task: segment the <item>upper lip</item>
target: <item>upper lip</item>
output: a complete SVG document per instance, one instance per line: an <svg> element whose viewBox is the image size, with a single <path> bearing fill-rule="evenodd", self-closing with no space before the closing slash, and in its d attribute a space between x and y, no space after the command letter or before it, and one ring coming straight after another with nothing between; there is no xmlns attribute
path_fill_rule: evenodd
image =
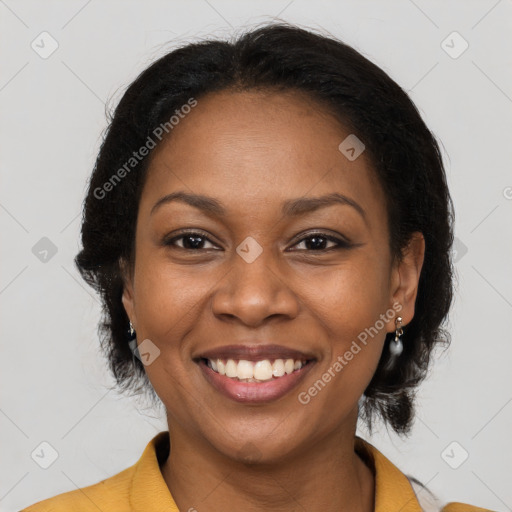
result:
<svg viewBox="0 0 512 512"><path fill-rule="evenodd" d="M245 345L239 344L237 345L228 345L210 349L199 354L195 359L230 359L254 361L268 359L283 359L306 360L311 360L316 358L309 352L304 352L283 346L272 344Z"/></svg>

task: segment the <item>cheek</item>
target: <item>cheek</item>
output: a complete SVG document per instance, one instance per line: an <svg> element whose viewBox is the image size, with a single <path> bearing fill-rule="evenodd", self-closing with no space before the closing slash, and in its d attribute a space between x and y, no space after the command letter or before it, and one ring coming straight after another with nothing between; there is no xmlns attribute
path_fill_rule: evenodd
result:
<svg viewBox="0 0 512 512"><path fill-rule="evenodd" d="M194 364L190 359L188 352L189 346L187 335L196 327L200 313L206 307L205 302L213 284L208 277L209 273L194 271L192 267L171 265L168 261L158 257L154 254L148 255L141 254L136 262L135 275L135 301L138 324L137 329L137 336L139 344L147 338L159 348L158 356L145 369L153 387L164 403L173 403L175 407L187 410L186 394L183 396L183 383L188 381L190 371Z"/></svg>
<svg viewBox="0 0 512 512"><path fill-rule="evenodd" d="M386 272L384 266L362 253L359 257L348 260L341 265L323 270L307 281L307 285L303 286L303 293L307 296L310 306L330 329L333 336L337 333L356 334L361 330L373 324L380 314L384 312L388 306L387 302L389 290L387 285L389 277ZM339 336L342 340L347 336Z"/></svg>
<svg viewBox="0 0 512 512"><path fill-rule="evenodd" d="M184 334L202 309L214 282L214 276L212 272L202 272L194 265L174 265L156 251L152 253L141 251L140 257L136 260L135 277L135 304L140 333L153 340L156 344L163 343L171 338L180 339Z"/></svg>
<svg viewBox="0 0 512 512"><path fill-rule="evenodd" d="M373 375L380 357L387 329L381 315L389 317L392 313L389 308L387 283L388 279L384 266L379 266L375 261L371 262L366 258L361 258L324 275L317 280L318 286L314 292L310 289L308 308L317 317L314 321L323 328L325 336L329 341L329 354L322 365L323 372L330 368L337 374L337 380L346 390L346 386L353 388L355 393L362 392ZM333 366L341 356L343 369Z"/></svg>

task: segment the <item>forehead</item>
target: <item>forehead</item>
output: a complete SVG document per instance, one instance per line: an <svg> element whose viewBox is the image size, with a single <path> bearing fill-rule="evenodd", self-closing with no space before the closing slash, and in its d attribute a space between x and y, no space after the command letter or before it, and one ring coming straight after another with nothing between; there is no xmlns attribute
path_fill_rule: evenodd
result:
<svg viewBox="0 0 512 512"><path fill-rule="evenodd" d="M187 190L192 193L214 196L235 214L258 211L292 198L339 192L354 199L367 210L372 210L377 218L384 214L384 198L369 159L364 152L354 160L348 159L338 146L352 134L324 106L303 93L261 91L239 92L222 91L210 94L198 100L197 106L179 121L170 134L153 152L141 201L141 208L148 208L163 195L179 190Z"/></svg>

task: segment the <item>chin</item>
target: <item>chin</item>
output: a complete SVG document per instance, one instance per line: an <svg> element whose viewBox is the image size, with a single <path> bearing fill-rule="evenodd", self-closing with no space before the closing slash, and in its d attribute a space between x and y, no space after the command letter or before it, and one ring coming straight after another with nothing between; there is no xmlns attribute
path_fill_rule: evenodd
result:
<svg viewBox="0 0 512 512"><path fill-rule="evenodd" d="M299 452L299 446L291 443L293 436L289 436L279 439L272 435L271 430L268 435L264 436L258 435L252 438L246 435L240 436L239 441L236 446L223 444L221 447L217 445L217 449L224 455L228 457L234 461L250 465L267 465L278 464L284 461ZM215 446L215 443L211 443Z"/></svg>

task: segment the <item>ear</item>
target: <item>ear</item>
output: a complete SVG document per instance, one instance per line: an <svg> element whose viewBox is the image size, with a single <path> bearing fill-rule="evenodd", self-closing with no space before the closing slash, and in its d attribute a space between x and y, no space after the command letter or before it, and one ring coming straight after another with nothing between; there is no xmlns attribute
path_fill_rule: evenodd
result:
<svg viewBox="0 0 512 512"><path fill-rule="evenodd" d="M133 277L129 263L125 259L121 258L119 262L122 278L124 283L122 297L122 302L128 317L136 331L136 320L135 307L133 287Z"/></svg>
<svg viewBox="0 0 512 512"><path fill-rule="evenodd" d="M425 246L424 235L420 232L414 232L411 236L407 245L402 252L403 256L402 260L395 263L392 272L391 281L391 305L395 304L393 309L398 312L388 326L388 331L391 332L395 330L395 318L399 316L402 317L402 325L404 326L411 322L414 316L415 308L415 303L417 295L420 276L424 260ZM402 306L398 311L398 304Z"/></svg>

